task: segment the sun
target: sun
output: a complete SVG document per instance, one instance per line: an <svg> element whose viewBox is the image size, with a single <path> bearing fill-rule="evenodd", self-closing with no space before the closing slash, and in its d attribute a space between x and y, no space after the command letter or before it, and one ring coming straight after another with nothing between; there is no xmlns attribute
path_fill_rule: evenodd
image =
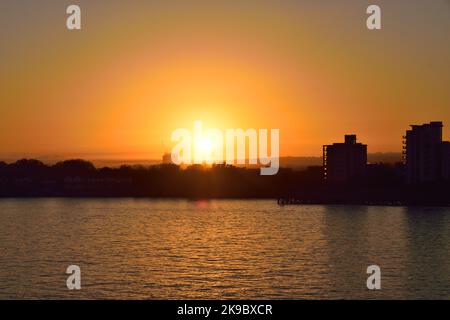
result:
<svg viewBox="0 0 450 320"><path fill-rule="evenodd" d="M199 162L209 162L212 160L214 145L213 141L209 138L205 137L200 137L202 138L197 138L195 142L195 158L199 160L201 161Z"/></svg>
<svg viewBox="0 0 450 320"><path fill-rule="evenodd" d="M208 138L199 138L196 145L197 149L196 150L201 153L203 154L207 154L213 151L213 142Z"/></svg>

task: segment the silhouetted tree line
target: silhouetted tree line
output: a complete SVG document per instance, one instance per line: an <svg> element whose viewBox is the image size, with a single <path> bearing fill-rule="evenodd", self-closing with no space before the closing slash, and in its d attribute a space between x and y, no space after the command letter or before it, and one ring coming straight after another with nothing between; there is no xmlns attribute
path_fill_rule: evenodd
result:
<svg viewBox="0 0 450 320"><path fill-rule="evenodd" d="M199 165L194 165L183 169L175 165L137 166L123 166L116 168L96 168L92 163L82 160L70 160L59 162L53 165L47 165L37 160L24 160L9 164L0 161L0 197L169 197L196 198L264 198L283 199L284 203L321 203L440 204L445 205L450 203L450 188L447 182L416 186L408 186L404 182L402 165L379 164L369 165L365 177L357 177L346 183L324 183L322 167L316 166L300 171L282 167L275 176L261 176L259 169L244 168L225 165L215 165L209 168Z"/></svg>
<svg viewBox="0 0 450 320"><path fill-rule="evenodd" d="M283 191L294 185L299 176L289 169L284 169L274 176L260 176L260 169L249 169L230 166L214 166L209 168L199 165L194 165L184 169L174 165L140 166L129 166L125 165L118 168L96 168L92 163L82 160L69 160L60 162L53 165L47 165L37 160L20 160L12 164L0 163L0 196L68 196L93 197L101 196L160 197L221 198L276 197L282 195Z"/></svg>

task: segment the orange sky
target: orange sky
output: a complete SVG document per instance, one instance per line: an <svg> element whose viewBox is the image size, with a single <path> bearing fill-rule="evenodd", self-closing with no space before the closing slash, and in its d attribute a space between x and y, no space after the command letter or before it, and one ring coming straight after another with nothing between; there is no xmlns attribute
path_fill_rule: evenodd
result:
<svg viewBox="0 0 450 320"><path fill-rule="evenodd" d="M0 155L13 154L18 156L58 154L105 154L129 158L137 157L158 158L170 145L170 132L179 127L192 128L194 120L202 120L205 127L230 128L280 128L280 155L321 155L322 145L342 140L344 133L357 133L359 139L369 145L369 152L401 151L401 137L409 124L444 120L444 137L450 137L450 4L447 0L425 1L376 1L382 8L382 31L368 31L365 26L366 1L212 1L126 1L76 1L82 8L82 31L68 31L65 27L65 8L74 1L25 1L3 0L0 6L0 61Z"/></svg>

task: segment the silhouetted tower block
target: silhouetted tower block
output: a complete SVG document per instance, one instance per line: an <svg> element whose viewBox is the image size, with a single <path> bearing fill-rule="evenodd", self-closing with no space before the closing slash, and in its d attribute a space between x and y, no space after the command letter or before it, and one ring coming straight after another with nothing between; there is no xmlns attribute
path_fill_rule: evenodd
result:
<svg viewBox="0 0 450 320"><path fill-rule="evenodd" d="M345 135L345 143L335 143L331 145L323 145L323 161L324 179L329 182L347 182L354 178L364 176L366 172L367 162L367 145L359 143L357 143L356 135Z"/></svg>
<svg viewBox="0 0 450 320"><path fill-rule="evenodd" d="M345 135L345 144L356 144L357 138L356 139L356 135L353 134L351 135Z"/></svg>
<svg viewBox="0 0 450 320"><path fill-rule="evenodd" d="M403 150L406 175L406 179L408 183L432 182L442 179L442 150L443 146L442 137L442 122L429 122L431 123L420 125L411 125L411 130L407 130L406 135L404 138L404 145Z"/></svg>
<svg viewBox="0 0 450 320"><path fill-rule="evenodd" d="M442 143L441 157L442 161L442 172L441 172L443 181L444 180L450 180L450 142L446 141Z"/></svg>

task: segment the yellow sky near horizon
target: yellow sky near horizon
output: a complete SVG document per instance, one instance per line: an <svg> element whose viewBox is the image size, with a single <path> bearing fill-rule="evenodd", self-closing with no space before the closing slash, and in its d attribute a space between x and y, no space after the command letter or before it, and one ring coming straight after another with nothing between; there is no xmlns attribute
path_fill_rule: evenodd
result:
<svg viewBox="0 0 450 320"><path fill-rule="evenodd" d="M171 145L170 132L181 127L192 129L194 120L201 120L206 128L280 128L280 152L282 156L321 155L322 145L342 140L345 133L356 133L359 140L369 145L369 152L401 151L401 137L410 124L440 120L444 122L444 137L450 137L450 10L449 1L376 1L382 8L383 30L370 32L365 26L367 1L243 1L238 3L227 1L126 1L76 1L82 8L82 31L68 31L65 27L65 7L74 1L21 1L5 0L1 2L0 101L0 154L118 154L133 157L144 154L150 158L158 158Z"/></svg>

